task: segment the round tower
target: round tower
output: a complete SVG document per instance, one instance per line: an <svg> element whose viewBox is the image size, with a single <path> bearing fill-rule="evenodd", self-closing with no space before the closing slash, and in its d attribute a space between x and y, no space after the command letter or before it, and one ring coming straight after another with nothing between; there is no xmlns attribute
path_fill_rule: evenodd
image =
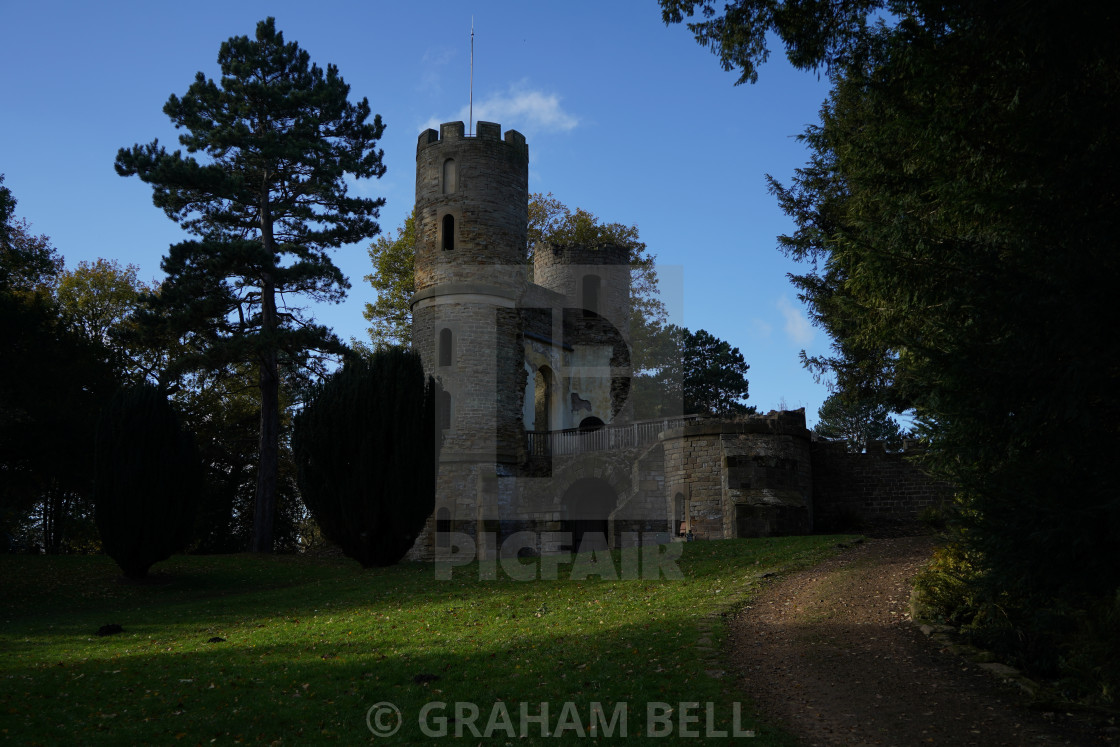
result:
<svg viewBox="0 0 1120 747"><path fill-rule="evenodd" d="M534 256L534 282L565 296L572 307L602 317L615 326L625 339L629 340L629 322L630 260L628 247L612 244L586 245L556 245L546 244L539 247Z"/></svg>
<svg viewBox="0 0 1120 747"><path fill-rule="evenodd" d="M415 224L415 294L411 301L413 317L413 348L420 352L427 371L442 382L446 395L440 407L444 438L441 465L489 463L491 475L496 464L517 462L524 443L521 416L524 379L520 325L516 306L526 284L526 243L528 188L528 151L524 136L510 129L502 138L500 125L479 121L475 137L465 137L463 122L452 122L420 134L417 149ZM441 482L455 470L441 468Z"/></svg>

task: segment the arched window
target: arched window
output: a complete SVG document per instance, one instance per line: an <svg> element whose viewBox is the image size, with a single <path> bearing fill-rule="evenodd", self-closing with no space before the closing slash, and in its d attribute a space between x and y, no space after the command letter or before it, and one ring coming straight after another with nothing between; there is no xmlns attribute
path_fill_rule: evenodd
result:
<svg viewBox="0 0 1120 747"><path fill-rule="evenodd" d="M442 243L441 245L443 250L453 250L455 247L454 233L455 235L455 222L454 217L450 214L446 214L442 220Z"/></svg>
<svg viewBox="0 0 1120 747"><path fill-rule="evenodd" d="M457 171L455 159L448 159L443 162L442 183L442 194L451 194L457 191Z"/></svg>
<svg viewBox="0 0 1120 747"><path fill-rule="evenodd" d="M452 331L448 328L442 328L439 337L438 360L438 365L442 367L451 365L452 361Z"/></svg>
<svg viewBox="0 0 1120 747"><path fill-rule="evenodd" d="M452 413L452 398L449 392L445 391L440 394L440 400L438 404L438 417L441 430L446 430L451 427Z"/></svg>
<svg viewBox="0 0 1120 747"><path fill-rule="evenodd" d="M442 548L450 547L450 535L451 527L450 510L446 507L442 507L436 511L436 546Z"/></svg>
<svg viewBox="0 0 1120 747"><path fill-rule="evenodd" d="M584 315L589 316L595 314L599 314L601 280L599 276L590 274L584 276L582 282Z"/></svg>

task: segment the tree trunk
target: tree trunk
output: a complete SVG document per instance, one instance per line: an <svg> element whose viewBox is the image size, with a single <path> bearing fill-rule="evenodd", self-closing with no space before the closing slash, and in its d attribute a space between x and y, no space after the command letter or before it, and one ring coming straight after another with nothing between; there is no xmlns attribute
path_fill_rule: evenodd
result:
<svg viewBox="0 0 1120 747"><path fill-rule="evenodd" d="M279 388L278 361L274 333L278 324L275 281L272 271L274 265L264 270L261 282L261 302L262 308L261 335L272 346L260 354L259 384L261 395L261 405L258 478L255 498L252 552L270 554L273 550L273 538L279 463ZM261 236L266 255L275 263L273 227L266 184L261 193Z"/></svg>
<svg viewBox="0 0 1120 747"><path fill-rule="evenodd" d="M261 405L258 476L255 500L252 551L259 553L271 553L273 549L273 534L277 489L279 438L279 379L276 353L270 351L263 356L260 365L260 381Z"/></svg>

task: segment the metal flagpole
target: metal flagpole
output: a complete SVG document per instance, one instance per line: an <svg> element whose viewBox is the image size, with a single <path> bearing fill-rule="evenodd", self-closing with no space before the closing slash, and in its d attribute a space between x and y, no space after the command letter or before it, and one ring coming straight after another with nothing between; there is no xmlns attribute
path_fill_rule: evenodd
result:
<svg viewBox="0 0 1120 747"><path fill-rule="evenodd" d="M474 38L473 15L472 18L471 35L470 58L470 85L469 108L469 122L468 135L473 137L473 58Z"/></svg>

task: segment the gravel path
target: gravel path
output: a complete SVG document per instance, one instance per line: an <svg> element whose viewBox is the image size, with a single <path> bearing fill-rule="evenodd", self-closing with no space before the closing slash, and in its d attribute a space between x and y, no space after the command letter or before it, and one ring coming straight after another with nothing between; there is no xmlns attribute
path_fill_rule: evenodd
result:
<svg viewBox="0 0 1120 747"><path fill-rule="evenodd" d="M1100 745L1103 739L1060 714L1045 714L1029 710L1020 691L960 658L938 648L911 623L908 615L909 581L928 559L933 545L929 537L873 538L815 567L777 580L760 592L754 603L732 621L731 647L743 688L754 698L762 712L810 745L1009 745Z"/></svg>

